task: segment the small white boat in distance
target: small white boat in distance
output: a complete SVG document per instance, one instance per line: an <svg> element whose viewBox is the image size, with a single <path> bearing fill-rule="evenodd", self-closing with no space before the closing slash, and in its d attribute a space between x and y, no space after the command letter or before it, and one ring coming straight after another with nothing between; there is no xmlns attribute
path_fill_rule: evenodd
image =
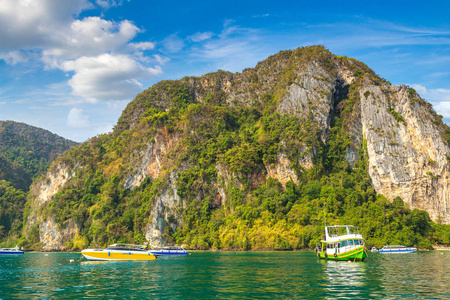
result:
<svg viewBox="0 0 450 300"><path fill-rule="evenodd" d="M188 255L188 253L186 250L179 246L167 246L159 249L155 249L149 250L153 255L158 256L179 256Z"/></svg>
<svg viewBox="0 0 450 300"><path fill-rule="evenodd" d="M381 250L380 248L379 253L389 254L390 253L412 253L417 251L417 248L413 247L408 247L401 245L385 245Z"/></svg>
<svg viewBox="0 0 450 300"><path fill-rule="evenodd" d="M376 247L372 247L371 250L372 254L373 253L379 252L379 251Z"/></svg>
<svg viewBox="0 0 450 300"><path fill-rule="evenodd" d="M113 260L153 260L157 258L153 254L148 250L147 250L145 245L121 244L113 244L104 249L88 249L82 250L82 254L86 259L95 261L96 260L110 261Z"/></svg>
<svg viewBox="0 0 450 300"><path fill-rule="evenodd" d="M24 252L20 250L18 246L17 246L13 248L0 248L0 255L19 255L24 254Z"/></svg>

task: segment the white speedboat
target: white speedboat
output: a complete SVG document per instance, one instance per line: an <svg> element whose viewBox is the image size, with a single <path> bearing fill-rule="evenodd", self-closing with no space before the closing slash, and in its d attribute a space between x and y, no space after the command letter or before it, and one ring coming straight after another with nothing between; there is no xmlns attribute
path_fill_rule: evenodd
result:
<svg viewBox="0 0 450 300"><path fill-rule="evenodd" d="M156 256L146 249L146 245L120 244L113 244L104 249L88 249L82 250L82 254L86 259L94 261L97 260L101 260L105 261L112 260L123 260L121 261L130 260L152 260L156 259Z"/></svg>
<svg viewBox="0 0 450 300"><path fill-rule="evenodd" d="M417 248L413 247L408 247L401 245L387 245L380 249L379 252L380 253L388 254L393 253L412 253L417 251Z"/></svg>
<svg viewBox="0 0 450 300"><path fill-rule="evenodd" d="M167 246L159 249L155 249L149 250L153 255L158 256L179 256L188 255L188 253L186 250L179 246Z"/></svg>
<svg viewBox="0 0 450 300"><path fill-rule="evenodd" d="M12 248L0 248L0 255L20 255L25 253L19 249L17 245L16 247Z"/></svg>

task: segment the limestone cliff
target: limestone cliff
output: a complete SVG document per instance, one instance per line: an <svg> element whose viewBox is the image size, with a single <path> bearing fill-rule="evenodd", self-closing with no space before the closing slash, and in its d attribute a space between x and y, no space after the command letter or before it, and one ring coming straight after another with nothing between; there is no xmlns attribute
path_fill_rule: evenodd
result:
<svg viewBox="0 0 450 300"><path fill-rule="evenodd" d="M404 86L393 86L362 63L349 58L335 56L322 47L308 47L279 53L240 73L219 71L198 77L187 77L180 80L160 82L139 95L126 108L112 133L94 138L61 157L47 175L33 184L26 233L39 223L40 242L43 249L62 249L77 234L96 244L105 244L114 240L147 240L155 248L180 237L179 232L189 227L200 236L206 233L195 231L195 225L206 221L223 207L229 208L244 205L255 191L273 177L281 190L305 180L306 171L314 168L332 158L323 157L337 121L344 126L348 137L344 151L346 165L342 169L355 167L364 148L372 187L391 201L399 196L411 207L426 210L433 220L450 224L449 197L449 164L450 150L444 132L445 126L429 105L413 90ZM194 242L201 250L210 247L200 238ZM208 225L217 230L222 221ZM186 231L184 235L188 241L191 233ZM68 207L75 208L73 214ZM250 209L242 213L253 213Z"/></svg>
<svg viewBox="0 0 450 300"><path fill-rule="evenodd" d="M47 251L58 250L65 250L65 243L72 240L78 230L78 225L72 220L61 230L53 216L45 216L40 213L39 208L51 201L53 197L75 174L74 170L79 166L77 165L73 168L69 168L63 164L56 165L42 178L33 185L30 194L32 198L29 204L29 209L28 213L25 217L25 232L27 236L33 227L38 226L39 234L39 241L43 250Z"/></svg>
<svg viewBox="0 0 450 300"><path fill-rule="evenodd" d="M404 86L382 85L384 86L367 86L360 90L362 135L367 142L367 149L369 160L369 171L373 185L379 193L384 195L390 199L400 197L413 208L426 210L434 221L450 223L449 196L449 163L447 156L450 152L449 146L442 136L442 130L434 123L435 117L429 107L418 95Z"/></svg>
<svg viewBox="0 0 450 300"><path fill-rule="evenodd" d="M177 193L176 182L176 174L172 172L169 176L169 185L167 189L160 194L155 200L150 216L151 221L147 226L145 233L145 237L153 248L157 248L165 246L168 230L176 231L178 227L182 222L180 211L185 208L185 204Z"/></svg>

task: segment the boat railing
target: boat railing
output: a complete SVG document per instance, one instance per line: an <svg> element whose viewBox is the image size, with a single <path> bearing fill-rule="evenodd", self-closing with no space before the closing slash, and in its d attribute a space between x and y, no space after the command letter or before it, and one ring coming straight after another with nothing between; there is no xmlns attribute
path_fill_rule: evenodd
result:
<svg viewBox="0 0 450 300"><path fill-rule="evenodd" d="M327 226L326 229L326 235L329 237L334 238L344 236L356 236L360 235L358 228L359 227L348 225L336 225L332 226Z"/></svg>
<svg viewBox="0 0 450 300"><path fill-rule="evenodd" d="M182 247L178 246L166 246L160 249L165 250L179 250L184 251L184 249Z"/></svg>
<svg viewBox="0 0 450 300"><path fill-rule="evenodd" d="M399 248L409 248L409 247L401 245L387 245L383 247L384 249Z"/></svg>
<svg viewBox="0 0 450 300"><path fill-rule="evenodd" d="M144 251L146 250L146 246L144 245L123 244L111 244L113 245L109 245L106 249L111 250L121 250L138 251Z"/></svg>

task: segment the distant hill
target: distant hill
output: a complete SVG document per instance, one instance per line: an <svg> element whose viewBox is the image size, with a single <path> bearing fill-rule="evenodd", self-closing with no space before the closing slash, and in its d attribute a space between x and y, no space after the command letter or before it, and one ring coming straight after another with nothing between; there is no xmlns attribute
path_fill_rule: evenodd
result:
<svg viewBox="0 0 450 300"><path fill-rule="evenodd" d="M61 137L46 130L21 123L10 121L0 121L0 180L5 180L11 182L16 189L28 190L33 178L35 178L45 171L56 157L71 147L79 144Z"/></svg>

